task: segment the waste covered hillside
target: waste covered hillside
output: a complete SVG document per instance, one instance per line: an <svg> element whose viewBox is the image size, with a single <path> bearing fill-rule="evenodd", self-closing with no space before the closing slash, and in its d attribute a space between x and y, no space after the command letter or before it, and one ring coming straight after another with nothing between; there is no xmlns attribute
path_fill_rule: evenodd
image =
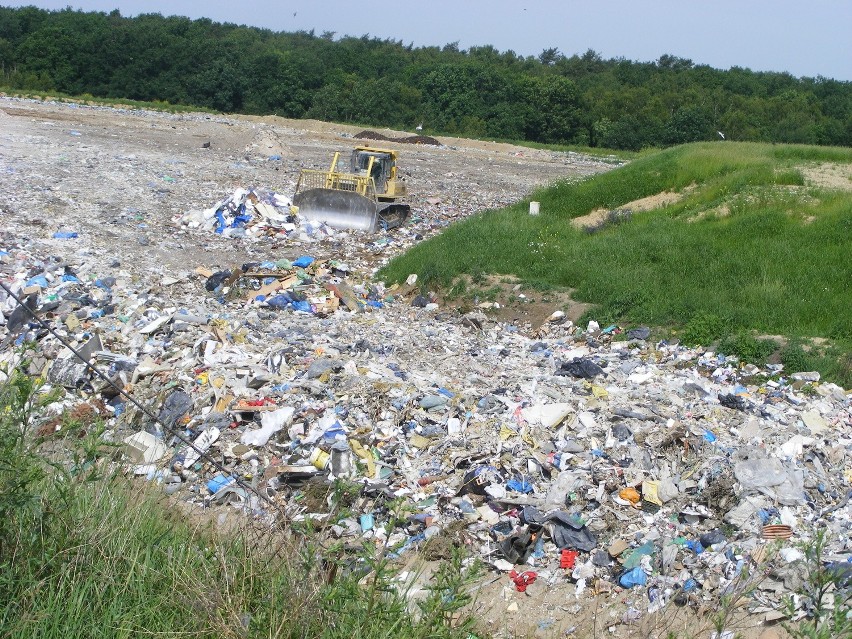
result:
<svg viewBox="0 0 852 639"><path fill-rule="evenodd" d="M458 548L485 568L476 585L478 633L486 635L598 636L633 636L642 629L680 623L708 638L721 610L725 633L749 626L754 637L783 620L806 619L824 606L808 589L804 544L828 539L817 565L833 574L832 607L847 606L852 570L852 407L847 391L812 372L787 373L781 365L747 366L715 352L656 339L645 325L623 329L592 321L577 326L558 308L543 322L506 321L480 307L451 310L414 276L392 287L371 277L387 260L460 218L518 201L545 182L603 172L612 166L587 157L455 141L441 146L397 145L412 197L412 217L400 228L371 235L303 223L289 204L300 167L325 167L332 153L355 145L348 130L314 122L315 130L296 129L291 122L182 116L0 100L2 126L0 249L2 361L63 390L41 432L61 429L63 415L98 415L122 472L162 489L191 512L212 514L219 521L247 517L272 530L282 523L332 538L336 548L381 547L406 567L422 559L433 568ZM343 510L328 501L343 485L349 500ZM63 341L102 374L86 366Z"/></svg>

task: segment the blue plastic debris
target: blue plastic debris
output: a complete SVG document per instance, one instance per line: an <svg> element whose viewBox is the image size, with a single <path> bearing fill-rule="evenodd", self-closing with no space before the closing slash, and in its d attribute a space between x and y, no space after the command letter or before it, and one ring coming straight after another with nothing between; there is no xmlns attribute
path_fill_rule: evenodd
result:
<svg viewBox="0 0 852 639"><path fill-rule="evenodd" d="M269 298L265 300L266 304L274 308L284 309L290 305L293 301L291 296L286 293L282 293Z"/></svg>
<svg viewBox="0 0 852 639"><path fill-rule="evenodd" d="M223 488L235 482L233 477L219 473L207 482L207 490L213 495Z"/></svg>
<svg viewBox="0 0 852 639"><path fill-rule="evenodd" d="M339 421L335 421L328 429L326 429L322 436L323 441L327 443L331 443L346 437L346 432Z"/></svg>
<svg viewBox="0 0 852 639"><path fill-rule="evenodd" d="M109 291L115 284L115 278L111 277L103 278L103 279L99 278L94 281L94 285L104 290Z"/></svg>
<svg viewBox="0 0 852 639"><path fill-rule="evenodd" d="M684 545L691 550L697 555L703 553L705 549L699 541L695 540L687 540Z"/></svg>
<svg viewBox="0 0 852 639"><path fill-rule="evenodd" d="M647 582L647 576L643 570L638 566L622 574L619 579L619 584L625 588L631 588L638 585L645 585Z"/></svg>
<svg viewBox="0 0 852 639"><path fill-rule="evenodd" d="M761 523L765 525L775 518L781 516L778 510L774 508L768 509L760 509L756 512L761 521Z"/></svg>
<svg viewBox="0 0 852 639"><path fill-rule="evenodd" d="M508 489L527 494L533 492L533 486L526 477L519 475L509 480L506 485Z"/></svg>
<svg viewBox="0 0 852 639"><path fill-rule="evenodd" d="M215 217L217 221L215 229L215 234L222 234L227 225L224 215L221 209L215 212Z"/></svg>
<svg viewBox="0 0 852 639"><path fill-rule="evenodd" d="M36 285L44 289L48 288L48 282L45 276L39 275L32 278L25 283L25 288Z"/></svg>
<svg viewBox="0 0 852 639"><path fill-rule="evenodd" d="M539 559L543 558L545 556L544 545L545 539L544 535L539 535L536 541L532 557Z"/></svg>

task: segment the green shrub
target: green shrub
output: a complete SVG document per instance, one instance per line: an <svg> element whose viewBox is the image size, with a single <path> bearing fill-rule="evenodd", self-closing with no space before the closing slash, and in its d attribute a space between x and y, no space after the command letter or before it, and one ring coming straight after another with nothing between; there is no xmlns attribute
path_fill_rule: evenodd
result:
<svg viewBox="0 0 852 639"><path fill-rule="evenodd" d="M56 393L43 393L40 381L14 369L3 374L7 377L0 386L0 565L9 565L16 556L29 553L38 545L40 536L53 534L55 527L63 523L63 508L56 501L56 496L64 498L62 469L48 462L38 451L38 439L35 432L35 420L41 408L58 398Z"/></svg>
<svg viewBox="0 0 852 639"><path fill-rule="evenodd" d="M708 346L721 337L726 328L726 322L716 315L704 313L696 313L685 326L682 338L683 343L689 346Z"/></svg>
<svg viewBox="0 0 852 639"><path fill-rule="evenodd" d="M741 360L749 363L758 364L763 364L768 357L777 350L777 346L774 341L766 339L757 339L752 336L745 333L738 333L734 335L726 335L720 342L717 349L721 354L737 356Z"/></svg>
<svg viewBox="0 0 852 639"><path fill-rule="evenodd" d="M782 349L780 355L781 362L787 372L795 372L808 370L809 359L800 342L790 342L787 346Z"/></svg>
<svg viewBox="0 0 852 639"><path fill-rule="evenodd" d="M819 345L812 344L806 348L801 340L793 340L781 351L780 358L786 372L791 373L802 371L819 371L825 380L834 382L845 388L852 388L852 343L848 340L839 340L833 343Z"/></svg>

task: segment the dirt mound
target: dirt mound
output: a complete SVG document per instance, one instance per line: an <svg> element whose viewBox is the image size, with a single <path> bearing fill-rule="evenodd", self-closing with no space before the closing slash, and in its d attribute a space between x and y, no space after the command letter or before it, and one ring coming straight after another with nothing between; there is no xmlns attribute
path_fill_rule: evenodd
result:
<svg viewBox="0 0 852 639"><path fill-rule="evenodd" d="M400 143L438 146L442 146L441 142L434 138L427 136L418 135L399 138L393 138L374 131L365 130L353 136L353 138L382 141L387 141Z"/></svg>
<svg viewBox="0 0 852 639"><path fill-rule="evenodd" d="M679 192L666 191L630 202L624 205L617 210L608 210L603 208L595 209L586 215L572 219L571 224L576 228L597 230L609 222L614 222L624 217L624 212L642 212L664 207L678 202L695 188L691 186Z"/></svg>
<svg viewBox="0 0 852 639"><path fill-rule="evenodd" d="M801 167L801 171L808 184L824 188L837 189L848 191L852 190L852 165L836 163L822 163L814 166L809 166Z"/></svg>

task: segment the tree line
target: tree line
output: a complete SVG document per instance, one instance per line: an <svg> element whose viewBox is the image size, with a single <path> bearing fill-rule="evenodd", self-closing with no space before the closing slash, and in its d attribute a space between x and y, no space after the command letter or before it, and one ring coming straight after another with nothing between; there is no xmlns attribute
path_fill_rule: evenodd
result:
<svg viewBox="0 0 852 639"><path fill-rule="evenodd" d="M550 47L537 56L524 56L485 45L462 50L454 43L439 47L415 47L396 40L309 32L285 32L154 14L125 18L116 10L110 13L0 7L0 84L10 88L198 106L220 111L319 119L410 130L422 121L425 131L442 134L632 150L719 138L719 132L734 140L852 146L852 83L823 77L797 78L788 73L752 71L738 66L725 71L667 54L650 63L604 58L593 50L569 57Z"/></svg>

